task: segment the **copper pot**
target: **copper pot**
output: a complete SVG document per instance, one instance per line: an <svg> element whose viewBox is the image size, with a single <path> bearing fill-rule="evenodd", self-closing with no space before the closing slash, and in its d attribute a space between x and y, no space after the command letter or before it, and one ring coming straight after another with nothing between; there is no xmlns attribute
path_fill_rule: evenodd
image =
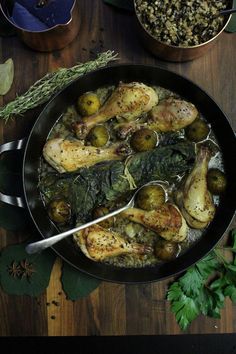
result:
<svg viewBox="0 0 236 354"><path fill-rule="evenodd" d="M77 0L75 0L71 9L71 16L68 22L64 24L58 24L46 30L40 31L32 31L26 30L18 26L10 20L9 11L9 0L0 0L0 7L5 17L11 25L15 28L20 39L27 45L31 48L38 51L47 52L64 48L67 45L76 37L79 31L80 23L79 8Z"/></svg>
<svg viewBox="0 0 236 354"><path fill-rule="evenodd" d="M185 47L170 45L157 39L146 30L139 18L137 14L136 4L134 0L134 4L137 27L138 33L143 44L150 52L161 59L173 62L182 62L192 60L197 58L201 56L206 53L209 49L213 47L219 38L221 34L227 26L232 16L232 15L225 16L224 26L222 28L215 36L206 42L193 46ZM229 1L229 8L233 8L233 1Z"/></svg>

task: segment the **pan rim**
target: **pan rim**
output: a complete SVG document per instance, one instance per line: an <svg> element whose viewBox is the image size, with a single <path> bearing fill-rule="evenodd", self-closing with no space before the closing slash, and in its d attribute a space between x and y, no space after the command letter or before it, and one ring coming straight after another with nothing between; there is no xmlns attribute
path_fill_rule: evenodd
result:
<svg viewBox="0 0 236 354"><path fill-rule="evenodd" d="M123 63L121 64L117 64L95 70L95 71L88 73L69 84L52 98L43 109L39 115L31 131L27 140L24 156L23 163L23 182L24 194L29 212L32 219L41 236L45 238L41 231L41 230L36 221L29 205L27 195L25 168L27 160L27 153L30 143L32 137L34 133L35 128L42 117L49 108L52 103L70 87L76 83L98 73L122 68L128 70L129 68L138 69L145 68L151 70L160 70L166 74L170 75L174 75L180 79L188 82L209 99L212 101L215 106L220 112L228 126L229 129L233 132L229 119L223 111L211 96L202 88L191 80L184 76L179 74L174 71L167 69L157 65L152 65ZM220 237L219 236L213 246L206 251L202 252L190 265L183 266L180 270L178 269L170 274L165 275L154 278L146 280L124 280L109 278L109 279L105 276L97 274L92 274L84 269L80 269L79 267L69 260L58 251L58 247L54 245L53 249L60 257L73 266L77 269L84 273L102 280L112 282L126 284L130 284L149 283L162 280L170 277L180 273L196 263L212 250L224 235L229 227L232 220L234 216L235 212L236 203L234 201L234 211L231 211L231 216L228 215L228 221L225 230ZM128 269L119 268L122 272L133 271L138 272L143 268L129 268ZM110 265L109 267L111 270L112 268ZM150 267L146 267L147 270ZM160 265L158 268L160 269Z"/></svg>

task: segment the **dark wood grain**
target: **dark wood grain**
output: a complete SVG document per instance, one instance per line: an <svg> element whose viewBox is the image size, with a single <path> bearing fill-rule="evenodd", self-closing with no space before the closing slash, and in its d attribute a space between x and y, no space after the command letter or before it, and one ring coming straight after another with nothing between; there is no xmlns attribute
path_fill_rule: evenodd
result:
<svg viewBox="0 0 236 354"><path fill-rule="evenodd" d="M136 35L133 16L127 13L103 4L102 0L80 0L81 24L79 35L69 46L62 50L47 54L36 52L28 48L15 37L0 39L0 63L11 57L15 65L15 77L12 89L4 98L0 98L0 106L14 99L16 95L24 92L38 79L48 72L64 66L68 67L95 57L95 53L111 49L119 53L121 63L129 62L158 65L167 68L187 77L202 87L211 95L224 111L236 130L236 69L236 45L235 34L224 33L214 48L202 57L192 62L179 64L169 63L159 60L147 52L141 45ZM25 296L9 296L0 290L0 336L25 336L106 335L177 334L182 333L177 324L165 298L169 280L152 284L127 286L105 282L88 297L74 302L66 300L61 288L60 277L60 260L53 269L49 287L43 295L35 299ZM236 331L236 307L227 299L225 307L221 313L221 321L201 316L193 322L186 333L230 333ZM21 138L28 134L40 110L38 109L7 123L0 121L0 143ZM0 229L0 248L24 240L30 235L30 231L22 233L13 233ZM54 306L53 301L57 301L60 306Z"/></svg>

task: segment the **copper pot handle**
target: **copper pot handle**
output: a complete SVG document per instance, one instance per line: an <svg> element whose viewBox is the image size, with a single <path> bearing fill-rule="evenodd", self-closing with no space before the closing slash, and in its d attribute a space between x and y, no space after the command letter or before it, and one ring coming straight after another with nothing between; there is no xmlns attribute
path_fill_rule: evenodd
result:
<svg viewBox="0 0 236 354"><path fill-rule="evenodd" d="M24 199L23 197L7 195L1 192L0 193L0 202L23 208L25 208L26 204ZM4 152L18 150L22 150L25 146L26 140L25 138L23 139L14 141L2 144L1 146L0 144L0 157Z"/></svg>

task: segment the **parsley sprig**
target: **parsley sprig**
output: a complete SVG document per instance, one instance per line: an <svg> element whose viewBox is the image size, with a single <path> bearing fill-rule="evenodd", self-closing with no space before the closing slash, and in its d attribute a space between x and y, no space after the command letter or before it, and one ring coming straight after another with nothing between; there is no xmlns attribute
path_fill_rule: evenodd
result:
<svg viewBox="0 0 236 354"><path fill-rule="evenodd" d="M224 305L225 298L229 296L232 301L236 303L236 229L233 229L230 234L232 247L217 248L200 261L186 271L184 275L182 276L169 287L167 294L167 298L171 303L171 309L175 316L178 323L182 330L186 330L190 323L201 314L215 318L220 318L220 312ZM227 252L231 252L232 256L230 261L226 258L225 253Z"/></svg>

